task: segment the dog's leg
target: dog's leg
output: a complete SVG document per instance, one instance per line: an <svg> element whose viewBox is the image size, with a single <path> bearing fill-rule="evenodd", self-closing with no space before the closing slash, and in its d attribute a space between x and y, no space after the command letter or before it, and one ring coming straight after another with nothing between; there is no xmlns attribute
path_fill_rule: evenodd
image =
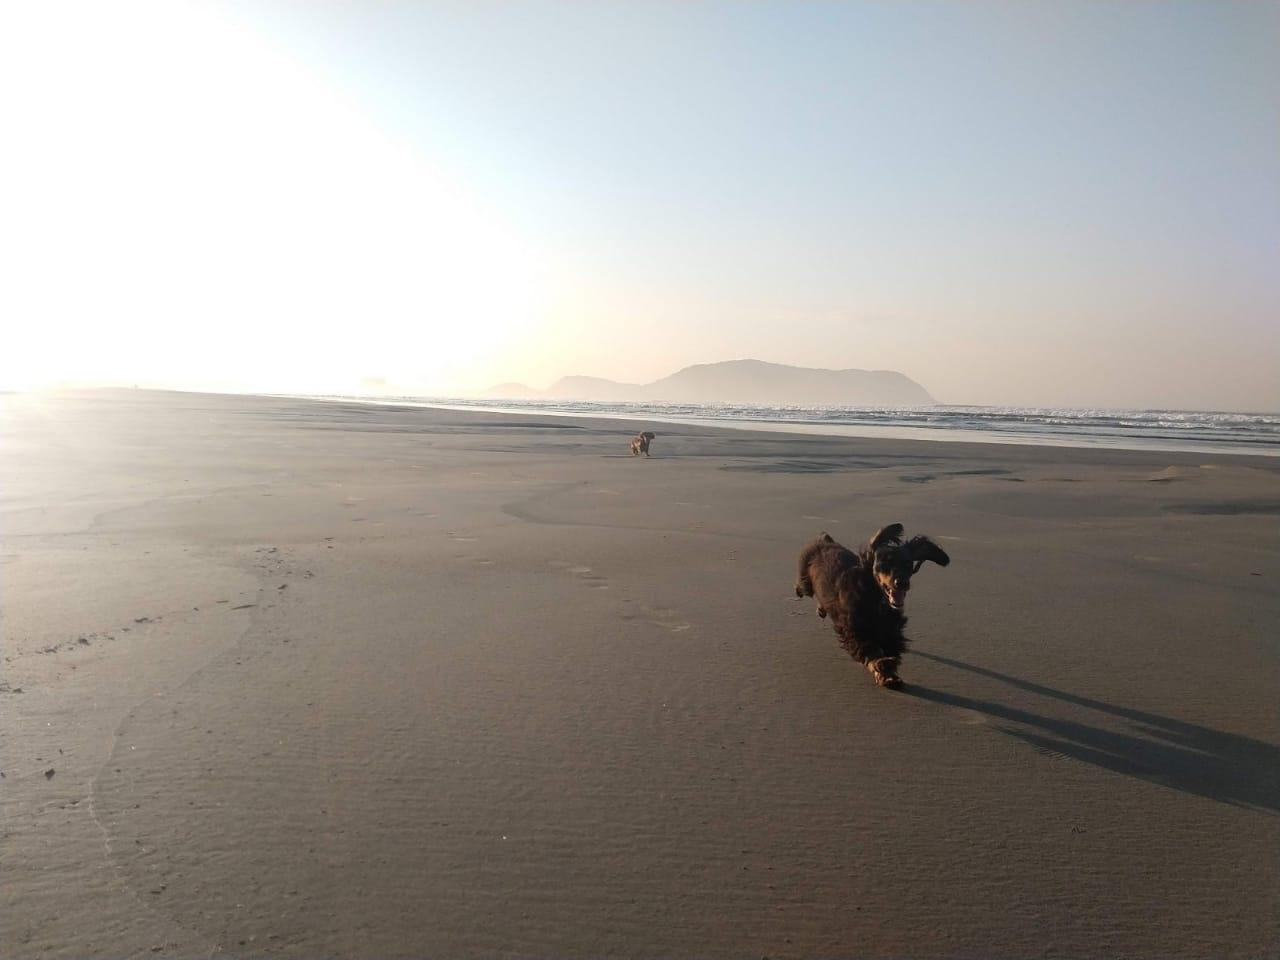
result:
<svg viewBox="0 0 1280 960"><path fill-rule="evenodd" d="M814 596L814 588L806 567L802 565L800 571L799 576L795 585L795 594L797 598L810 597Z"/></svg>

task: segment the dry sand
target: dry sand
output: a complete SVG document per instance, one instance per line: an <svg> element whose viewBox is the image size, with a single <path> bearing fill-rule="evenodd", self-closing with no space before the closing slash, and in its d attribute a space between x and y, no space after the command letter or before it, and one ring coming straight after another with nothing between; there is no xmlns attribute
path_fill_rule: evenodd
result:
<svg viewBox="0 0 1280 960"><path fill-rule="evenodd" d="M651 461L626 453L636 423L125 391L0 398L3 622L0 951L6 958L116 956L1254 957L1275 955L1280 938L1280 752L1277 720L1280 551L1280 463L1273 459L804 437L658 425ZM876 689L792 588L797 550L823 528L850 544L896 520L939 539L954 561L916 578L904 693Z"/></svg>

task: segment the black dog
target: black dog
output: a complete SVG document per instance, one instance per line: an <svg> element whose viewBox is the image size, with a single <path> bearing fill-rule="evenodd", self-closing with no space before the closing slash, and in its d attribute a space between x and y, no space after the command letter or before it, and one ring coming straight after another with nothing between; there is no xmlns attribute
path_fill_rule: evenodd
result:
<svg viewBox="0 0 1280 960"><path fill-rule="evenodd" d="M878 685L897 689L902 683L897 671L908 642L903 632L907 620L902 612L911 577L927 560L945 566L951 561L947 554L927 537L919 536L903 543L903 524L897 523L882 528L861 551L855 554L824 533L800 553L796 597L817 596L819 617L830 617L841 644L855 660L864 663Z"/></svg>

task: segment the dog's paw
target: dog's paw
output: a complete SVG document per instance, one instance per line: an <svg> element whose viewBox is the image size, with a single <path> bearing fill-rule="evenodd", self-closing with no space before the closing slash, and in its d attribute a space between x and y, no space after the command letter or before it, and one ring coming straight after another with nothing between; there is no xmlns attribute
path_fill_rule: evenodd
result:
<svg viewBox="0 0 1280 960"><path fill-rule="evenodd" d="M902 687L902 681L896 674L897 664L893 658L881 657L867 661L866 665L867 669L871 673L876 684L891 689L896 689Z"/></svg>
<svg viewBox="0 0 1280 960"><path fill-rule="evenodd" d="M827 612L825 608L821 606L818 606L816 611L818 616L823 619L827 618Z"/></svg>

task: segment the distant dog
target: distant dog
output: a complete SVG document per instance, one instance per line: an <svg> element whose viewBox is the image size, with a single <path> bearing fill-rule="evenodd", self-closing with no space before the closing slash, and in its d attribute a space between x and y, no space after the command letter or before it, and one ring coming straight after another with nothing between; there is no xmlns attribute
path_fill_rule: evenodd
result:
<svg viewBox="0 0 1280 960"><path fill-rule="evenodd" d="M648 458L650 443L657 435L652 432L646 431L640 433L630 441L630 448L633 456L637 456L642 453Z"/></svg>
<svg viewBox="0 0 1280 960"><path fill-rule="evenodd" d="M928 560L945 567L951 561L947 554L927 537L917 536L903 543L903 524L895 523L882 528L860 552L854 553L823 533L800 553L796 597L817 597L819 617L830 617L841 644L854 659L866 666L878 685L897 689L902 683L897 671L908 642L903 633L906 621L903 611L911 577Z"/></svg>

